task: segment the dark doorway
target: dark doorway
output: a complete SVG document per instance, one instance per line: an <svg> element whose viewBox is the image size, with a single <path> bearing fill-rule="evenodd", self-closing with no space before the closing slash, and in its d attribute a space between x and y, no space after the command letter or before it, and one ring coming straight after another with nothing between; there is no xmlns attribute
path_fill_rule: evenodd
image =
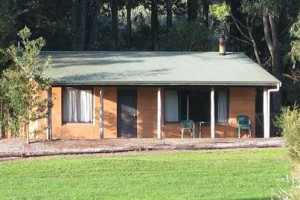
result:
<svg viewBox="0 0 300 200"><path fill-rule="evenodd" d="M118 112L118 137L127 138L136 138L137 136L137 94L136 90L130 89L121 89L123 90L118 90L118 108L117 106Z"/></svg>

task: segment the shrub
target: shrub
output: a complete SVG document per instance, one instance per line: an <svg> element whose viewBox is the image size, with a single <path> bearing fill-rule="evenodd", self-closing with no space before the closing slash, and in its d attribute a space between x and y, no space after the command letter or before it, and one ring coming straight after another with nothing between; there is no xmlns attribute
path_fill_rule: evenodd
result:
<svg viewBox="0 0 300 200"><path fill-rule="evenodd" d="M290 107L284 107L282 110L282 114L278 117L276 119L276 123L277 127L281 129L282 133L282 134L285 138L289 149L289 154L292 159L296 162L300 162L300 107L295 105L296 106Z"/></svg>
<svg viewBox="0 0 300 200"><path fill-rule="evenodd" d="M276 118L276 126L281 129L282 133L286 140L288 146L290 158L293 160L293 170L291 176L292 186L290 190L286 191L285 190L280 192L278 199L292 200L296 200L300 199L300 143L300 108L297 104L292 107L284 107L280 116Z"/></svg>

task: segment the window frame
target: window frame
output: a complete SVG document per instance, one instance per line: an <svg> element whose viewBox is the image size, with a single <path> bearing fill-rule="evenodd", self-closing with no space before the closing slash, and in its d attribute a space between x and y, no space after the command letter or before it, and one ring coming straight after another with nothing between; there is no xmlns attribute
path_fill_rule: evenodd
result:
<svg viewBox="0 0 300 200"><path fill-rule="evenodd" d="M168 124L176 123L180 123L182 116L182 94L185 93L189 93L194 91L197 92L208 92L208 90L207 88L199 89L200 90L191 89L169 88L164 90L164 122ZM221 123L225 124L229 123L229 115L230 107L229 109L230 101L230 96L229 89L227 88L217 88L215 94L215 122L217 123ZM176 91L178 96L177 98L178 102L178 121L168 121L166 118L166 91ZM218 118L218 112L219 114L218 105L218 100L219 92L221 91L225 91L226 93L227 99L227 103L226 107L227 111L226 116L226 122L220 122ZM210 119L210 115L209 114L208 119ZM208 100L209 102L210 105L210 100ZM209 122L210 122L210 120L206 121Z"/></svg>
<svg viewBox="0 0 300 200"><path fill-rule="evenodd" d="M215 122L218 123L223 124L221 123L225 124L228 124L229 122L229 114L230 96L229 89L221 88L216 90L215 103ZM227 110L226 121L224 122L219 121L218 116L219 112L218 105L219 98L219 94L222 90L223 91L225 92L227 97L226 100L227 98L227 103L226 108Z"/></svg>
<svg viewBox="0 0 300 200"><path fill-rule="evenodd" d="M62 104L61 111L62 109L61 119L63 124L71 124L69 123L78 124L90 124L94 123L94 88L90 86L63 86L61 92L61 106ZM81 121L68 121L64 119L64 106L65 108L64 101L64 94L67 90L67 88L70 88L76 90L76 94L79 91L90 91L91 93L91 120L87 122ZM77 95L76 100L78 97Z"/></svg>

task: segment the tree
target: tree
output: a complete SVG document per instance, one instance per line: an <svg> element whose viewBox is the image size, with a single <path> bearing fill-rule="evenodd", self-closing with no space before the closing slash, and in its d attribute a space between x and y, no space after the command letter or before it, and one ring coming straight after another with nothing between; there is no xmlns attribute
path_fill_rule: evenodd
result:
<svg viewBox="0 0 300 200"><path fill-rule="evenodd" d="M172 0L166 0L166 4L167 16L167 24L166 22L167 26L167 32L169 32L169 31L172 27Z"/></svg>
<svg viewBox="0 0 300 200"><path fill-rule="evenodd" d="M290 29L290 33L292 37L291 47L290 56L292 66L290 69L290 74L286 74L284 75L291 79L295 82L299 82L300 80L300 71L299 67L300 59L300 15L299 13L297 21L292 25Z"/></svg>
<svg viewBox="0 0 300 200"><path fill-rule="evenodd" d="M13 13L12 9L11 8L10 1L8 0L2 0L0 6L0 11L1 9L0 16L0 48L4 48L8 46L9 46L9 42L13 39L10 38L13 34L15 30L14 27L16 23L15 17L16 17Z"/></svg>
<svg viewBox="0 0 300 200"><path fill-rule="evenodd" d="M152 49L153 51L157 51L158 49L158 30L159 26L158 21L158 7L157 9L158 4L157 0L151 0L151 25L152 41Z"/></svg>
<svg viewBox="0 0 300 200"><path fill-rule="evenodd" d="M283 38L280 34L285 32L290 23L286 20L291 18L295 11L292 10L299 10L299 1L293 0L257 0L253 1L249 0L243 0L241 5L243 14L244 13L250 14L248 16L260 18L262 22L264 39L266 43L271 60L272 74L281 81L282 79L282 71L283 73L282 65L282 61L281 48L282 44L280 39ZM282 92L280 91L273 95L272 101L273 113L280 113L280 109L282 102Z"/></svg>
<svg viewBox="0 0 300 200"><path fill-rule="evenodd" d="M95 47L97 42L98 26L98 21L100 14L100 10L103 4L103 1L101 0L94 0L92 3L93 10L92 13L92 22L90 32L89 39L89 43L88 48L89 50L93 50Z"/></svg>
<svg viewBox="0 0 300 200"><path fill-rule="evenodd" d="M297 62L300 62L300 15L299 13L297 21L293 24L290 30L290 34L292 35L293 39L292 43L291 44L291 58L293 63L293 67L295 67Z"/></svg>
<svg viewBox="0 0 300 200"><path fill-rule="evenodd" d="M196 22L187 22L189 23L184 23L180 24L173 28L171 30L165 37L163 46L164 50L173 51L204 51L209 49L209 45L210 45L208 41L209 31L206 27L206 25L202 25Z"/></svg>
<svg viewBox="0 0 300 200"><path fill-rule="evenodd" d="M198 0L187 0L187 19L189 22L192 21L196 21L198 13L199 5L199 4Z"/></svg>
<svg viewBox="0 0 300 200"><path fill-rule="evenodd" d="M50 58L46 59L43 66L41 66L39 56L41 49L45 44L45 40L41 37L35 40L29 40L31 33L29 29L26 27L18 33L22 41L23 48L20 50L15 46L9 47L6 52L12 60L12 65L4 71L0 81L1 85L0 88L2 108L1 124L7 131L13 135L18 135L22 126L23 126L27 135L27 140L29 143L29 135L28 126L31 121L46 117L48 104L49 102L48 98L42 98L42 92L50 88L51 80L45 76L44 72L49 66L50 62Z"/></svg>
<svg viewBox="0 0 300 200"><path fill-rule="evenodd" d="M111 22L111 26L112 42L112 50L116 50L118 47L118 40L119 36L118 31L118 0L111 0L111 17L112 15Z"/></svg>

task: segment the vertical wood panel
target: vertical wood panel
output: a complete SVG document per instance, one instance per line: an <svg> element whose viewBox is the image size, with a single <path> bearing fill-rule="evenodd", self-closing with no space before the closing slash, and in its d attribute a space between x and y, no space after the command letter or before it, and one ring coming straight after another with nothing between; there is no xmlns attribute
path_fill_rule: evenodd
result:
<svg viewBox="0 0 300 200"><path fill-rule="evenodd" d="M52 111L52 130L53 138L61 138L62 136L62 91L61 87L52 87L52 100L53 104Z"/></svg>
<svg viewBox="0 0 300 200"><path fill-rule="evenodd" d="M137 125L138 123L137 130L137 137L140 138L153 138L157 137L157 88L138 88L137 93Z"/></svg>
<svg viewBox="0 0 300 200"><path fill-rule="evenodd" d="M115 87L105 87L104 90L104 138L117 138L117 88Z"/></svg>

